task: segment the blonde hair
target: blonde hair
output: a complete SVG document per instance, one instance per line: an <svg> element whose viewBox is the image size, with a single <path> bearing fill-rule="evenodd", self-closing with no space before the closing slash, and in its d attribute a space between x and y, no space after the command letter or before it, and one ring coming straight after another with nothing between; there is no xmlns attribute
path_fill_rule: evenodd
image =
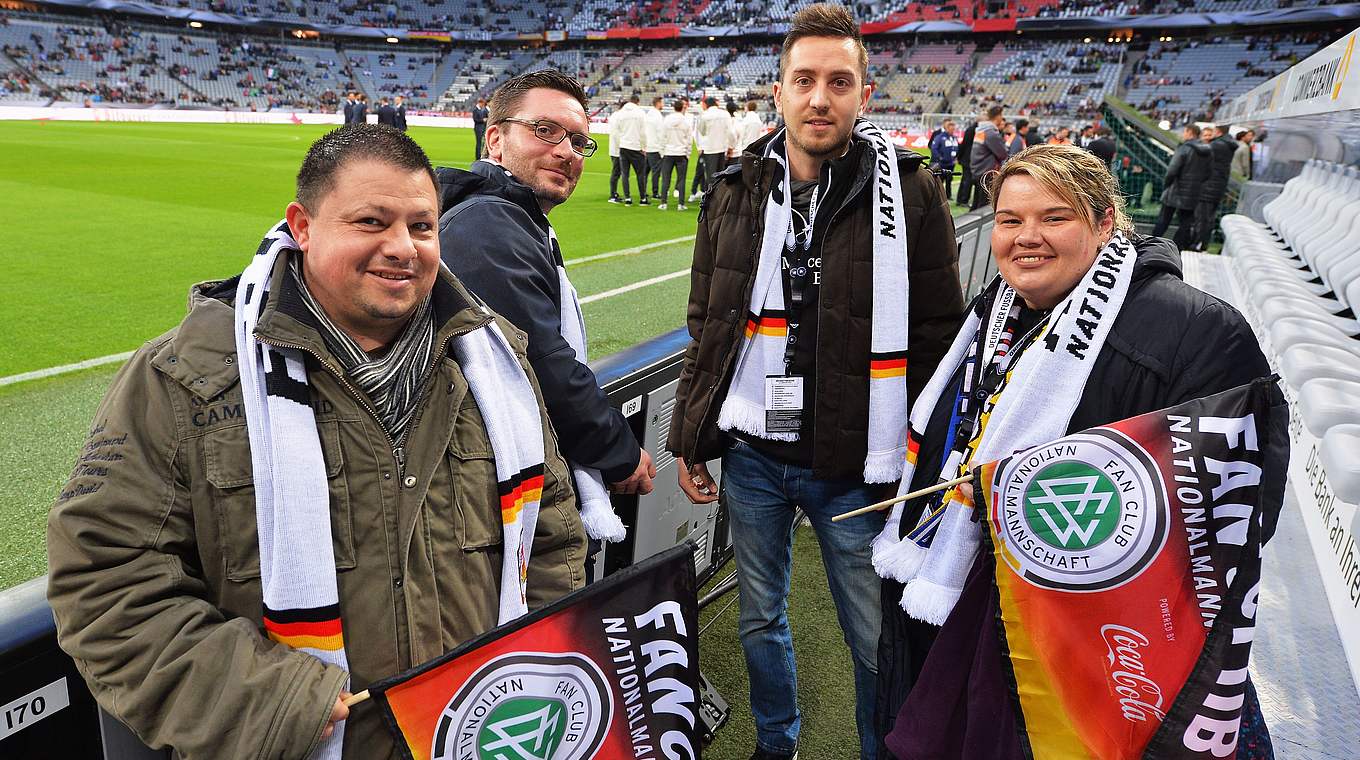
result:
<svg viewBox="0 0 1360 760"><path fill-rule="evenodd" d="M1027 175L1075 210L1087 209L1086 222L1094 231L1106 213L1112 212L1115 230L1133 234L1134 226L1125 209L1125 202L1116 180L1105 164L1088 151L1071 145L1041 144L1026 149L1008 159L987 181L987 191L994 211L1003 184L1010 176Z"/></svg>

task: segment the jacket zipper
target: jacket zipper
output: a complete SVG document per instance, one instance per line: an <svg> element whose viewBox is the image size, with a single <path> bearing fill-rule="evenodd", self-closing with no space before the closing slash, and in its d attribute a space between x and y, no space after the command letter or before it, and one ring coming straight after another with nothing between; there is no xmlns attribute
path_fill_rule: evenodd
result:
<svg viewBox="0 0 1360 760"><path fill-rule="evenodd" d="M399 480L405 476L406 458L405 444L420 418L424 406L419 403L424 399L423 395L417 398L417 411L399 440L394 441L383 424L378 414L362 395L346 378L344 373L311 348L297 344L274 340L257 336L259 342L278 348L286 348L305 352L310 355L335 376L352 397L356 401L366 410L378 425L388 443L397 467ZM446 355L449 341L488 324L489 320L453 332L443 340L417 385L423 388L438 365Z"/></svg>
<svg viewBox="0 0 1360 760"><path fill-rule="evenodd" d="M736 343L738 326L744 326L744 321L739 319L734 324L729 334L729 340L734 347L724 361L723 366L717 380L709 390L709 401L696 432L693 448L686 459L686 464L691 465L698 449L699 433L708 425L715 406L714 392L723 381L740 351L740 346ZM756 216L763 220L763 210L768 201L761 193L761 185L763 181L763 157L756 159L757 178L754 194L759 200L756 211ZM758 229L753 236L750 257L758 259L760 235ZM754 267L752 267L751 280L755 277Z"/></svg>

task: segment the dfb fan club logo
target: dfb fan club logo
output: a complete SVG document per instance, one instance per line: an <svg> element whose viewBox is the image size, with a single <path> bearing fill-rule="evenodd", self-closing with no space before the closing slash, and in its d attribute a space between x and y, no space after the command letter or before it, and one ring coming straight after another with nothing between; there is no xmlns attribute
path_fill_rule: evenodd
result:
<svg viewBox="0 0 1360 760"><path fill-rule="evenodd" d="M1061 591L1092 592L1115 588L1134 579L1153 562L1166 541L1169 528L1168 507L1160 471L1151 455L1135 442L1112 430L1096 430L1070 436L1012 458L1003 473L992 516L1004 547L1003 556L1016 573L1034 585Z"/></svg>
<svg viewBox="0 0 1360 760"><path fill-rule="evenodd" d="M464 683L441 713L431 754L433 760L590 760L604 743L613 712L613 696L599 667L591 659L575 653L554 654L516 652L488 661Z"/></svg>

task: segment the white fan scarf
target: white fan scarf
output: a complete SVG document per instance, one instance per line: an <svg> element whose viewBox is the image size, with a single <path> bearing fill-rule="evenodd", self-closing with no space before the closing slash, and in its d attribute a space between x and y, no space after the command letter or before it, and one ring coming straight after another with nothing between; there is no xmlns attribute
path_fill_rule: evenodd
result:
<svg viewBox="0 0 1360 760"><path fill-rule="evenodd" d="M962 457L955 453L947 457L939 479L946 480L965 473L972 466L995 460L1065 435L1084 388L1128 292L1137 255L1133 243L1119 231L1099 252L1081 281L1054 310L1024 354L1007 360L1006 380L979 410L983 418ZM923 515L915 530L905 538L899 537L904 503L894 506L883 531L873 542L873 560L879 575L906 583L901 606L912 617L941 626L956 602L980 544L979 525L973 519L973 509L952 489L946 493L942 508ZM915 404L910 427L924 432L935 407L984 325L976 312L972 312ZM1001 280L988 316L984 367L997 360L1000 334L1015 292ZM899 486L899 495L909 492L915 465L914 446Z"/></svg>

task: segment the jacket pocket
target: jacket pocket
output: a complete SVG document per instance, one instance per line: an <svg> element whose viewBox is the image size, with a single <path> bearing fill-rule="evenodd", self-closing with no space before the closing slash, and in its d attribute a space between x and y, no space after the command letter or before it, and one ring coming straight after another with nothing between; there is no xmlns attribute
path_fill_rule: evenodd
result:
<svg viewBox="0 0 1360 760"><path fill-rule="evenodd" d="M448 462L451 472L451 481L454 507L458 515L455 538L466 552L500 547L504 540L494 455L484 422L470 393L459 408L448 447Z"/></svg>
<svg viewBox="0 0 1360 760"><path fill-rule="evenodd" d="M244 424L215 430L204 438L204 457L216 515L219 549L224 560L227 579L237 582L260 578L260 571L253 471L247 429ZM331 511L333 548L337 570L349 570L356 566L351 509L337 422L319 422L317 426L325 465Z"/></svg>

